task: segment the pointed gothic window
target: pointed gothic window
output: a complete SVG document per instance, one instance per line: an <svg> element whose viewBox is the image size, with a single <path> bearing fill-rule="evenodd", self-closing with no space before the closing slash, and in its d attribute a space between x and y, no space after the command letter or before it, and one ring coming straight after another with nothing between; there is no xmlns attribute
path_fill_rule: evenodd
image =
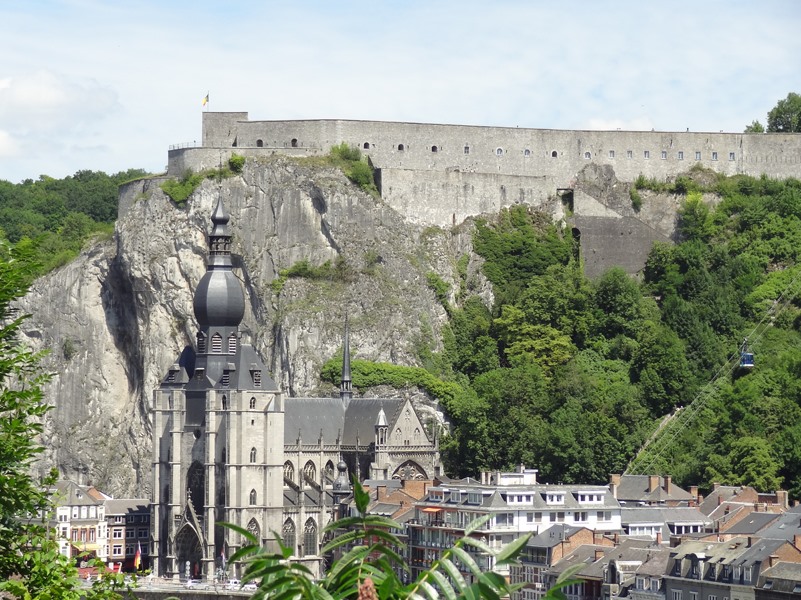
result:
<svg viewBox="0 0 801 600"><path fill-rule="evenodd" d="M250 461L251 463L255 463L256 461L256 457L257 451L255 447L251 449L250 454Z"/></svg>
<svg viewBox="0 0 801 600"><path fill-rule="evenodd" d="M228 354L236 354L237 348L237 340L236 335L232 333L228 338Z"/></svg>
<svg viewBox="0 0 801 600"><path fill-rule="evenodd" d="M287 519L284 523L282 530L282 536L284 545L292 549L293 554L297 553L296 552L296 530L294 522L290 519Z"/></svg>
<svg viewBox="0 0 801 600"><path fill-rule="evenodd" d="M260 538L260 527L258 521L253 517L249 522L247 528L248 532L258 539ZM251 493L255 494L255 490Z"/></svg>
<svg viewBox="0 0 801 600"><path fill-rule="evenodd" d="M316 481L316 467L312 461L308 461L304 467L304 474L305 478L312 481Z"/></svg>
<svg viewBox="0 0 801 600"><path fill-rule="evenodd" d="M219 333L215 333L212 337L211 344L211 353L218 354L222 353L222 338Z"/></svg>
<svg viewBox="0 0 801 600"><path fill-rule="evenodd" d="M250 490L249 501L249 505L253 506L257 504L257 494L255 489Z"/></svg>
<svg viewBox="0 0 801 600"><path fill-rule="evenodd" d="M335 474L335 470L333 462L329 460L325 466L324 473L326 478L329 482L333 482Z"/></svg>
<svg viewBox="0 0 801 600"><path fill-rule="evenodd" d="M227 405L227 399L225 395L223 395L222 398L222 408L223 410L227 410L228 406Z"/></svg>
<svg viewBox="0 0 801 600"><path fill-rule="evenodd" d="M318 550L317 547L317 527L315 522L313 519L309 518L306 522L304 529L304 555L316 555Z"/></svg>
<svg viewBox="0 0 801 600"><path fill-rule="evenodd" d="M256 407L256 399L255 397L251 397L249 405L250 409L255 409Z"/></svg>
<svg viewBox="0 0 801 600"><path fill-rule="evenodd" d="M294 467L291 461L286 461L284 465L284 479L289 481L294 482L295 473L294 472Z"/></svg>

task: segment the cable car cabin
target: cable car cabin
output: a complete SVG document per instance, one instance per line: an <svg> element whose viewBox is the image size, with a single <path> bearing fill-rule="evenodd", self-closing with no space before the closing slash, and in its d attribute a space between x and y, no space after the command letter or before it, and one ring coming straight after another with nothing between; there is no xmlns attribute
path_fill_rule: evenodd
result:
<svg viewBox="0 0 801 600"><path fill-rule="evenodd" d="M754 357L753 353L749 351L748 343L746 338L743 342L740 351L740 356L739 367L742 369L749 369L754 367Z"/></svg>

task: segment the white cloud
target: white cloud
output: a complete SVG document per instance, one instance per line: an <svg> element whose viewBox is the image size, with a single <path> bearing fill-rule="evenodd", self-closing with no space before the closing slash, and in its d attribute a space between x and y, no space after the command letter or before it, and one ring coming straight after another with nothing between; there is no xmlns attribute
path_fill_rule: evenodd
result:
<svg viewBox="0 0 801 600"><path fill-rule="evenodd" d="M19 148L17 143L9 132L0 129L0 158L8 158L17 155Z"/></svg>

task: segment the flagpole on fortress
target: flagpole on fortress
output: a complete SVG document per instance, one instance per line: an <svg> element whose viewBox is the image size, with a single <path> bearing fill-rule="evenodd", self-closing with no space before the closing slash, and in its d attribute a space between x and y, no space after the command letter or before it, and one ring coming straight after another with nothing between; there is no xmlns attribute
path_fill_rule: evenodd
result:
<svg viewBox="0 0 801 600"><path fill-rule="evenodd" d="M205 107L207 112L208 112L209 98L209 93L207 90L207 93L205 97L203 98L202 102L202 106Z"/></svg>

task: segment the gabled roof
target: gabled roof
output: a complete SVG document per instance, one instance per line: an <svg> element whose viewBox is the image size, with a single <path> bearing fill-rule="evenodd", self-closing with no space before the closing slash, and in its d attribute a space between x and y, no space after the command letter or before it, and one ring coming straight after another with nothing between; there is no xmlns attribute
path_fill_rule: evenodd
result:
<svg viewBox="0 0 801 600"><path fill-rule="evenodd" d="M551 548L556 546L564 541L569 540L573 535L586 528L562 524L555 524L542 531L536 535L530 538L526 545L533 548Z"/></svg>
<svg viewBox="0 0 801 600"><path fill-rule="evenodd" d="M150 499L110 499L105 501L106 515L107 517L113 515L123 515L131 512L142 513L149 513L150 509Z"/></svg>
<svg viewBox="0 0 801 600"><path fill-rule="evenodd" d="M765 528L778 519L780 515L776 513L759 513L753 512L725 531L726 534L737 535L753 535Z"/></svg>
<svg viewBox="0 0 801 600"><path fill-rule="evenodd" d="M790 509L773 520L759 532L760 538L783 539L781 540L793 541L795 535L801 535L801 505Z"/></svg>
<svg viewBox="0 0 801 600"><path fill-rule="evenodd" d="M295 444L299 434L304 443L316 443L321 435L326 443L335 443L339 437L341 445L355 446L358 439L359 446L367 446L375 440L375 424L382 409L389 415L389 422L394 424L404 400L396 399L355 398L346 403L340 398L287 398L284 404L285 414L284 443L290 445Z"/></svg>
<svg viewBox="0 0 801 600"><path fill-rule="evenodd" d="M85 486L66 480L60 480L51 488L56 505L61 506L77 506L102 505L105 500L110 497L103 494L91 486Z"/></svg>
<svg viewBox="0 0 801 600"><path fill-rule="evenodd" d="M632 502L658 502L663 501L686 502L694 498L689 492L671 482L669 493L664 487L665 481L662 477L658 477L655 489L650 491L651 476L645 475L620 475L620 482L617 486L616 496L619 501Z"/></svg>

